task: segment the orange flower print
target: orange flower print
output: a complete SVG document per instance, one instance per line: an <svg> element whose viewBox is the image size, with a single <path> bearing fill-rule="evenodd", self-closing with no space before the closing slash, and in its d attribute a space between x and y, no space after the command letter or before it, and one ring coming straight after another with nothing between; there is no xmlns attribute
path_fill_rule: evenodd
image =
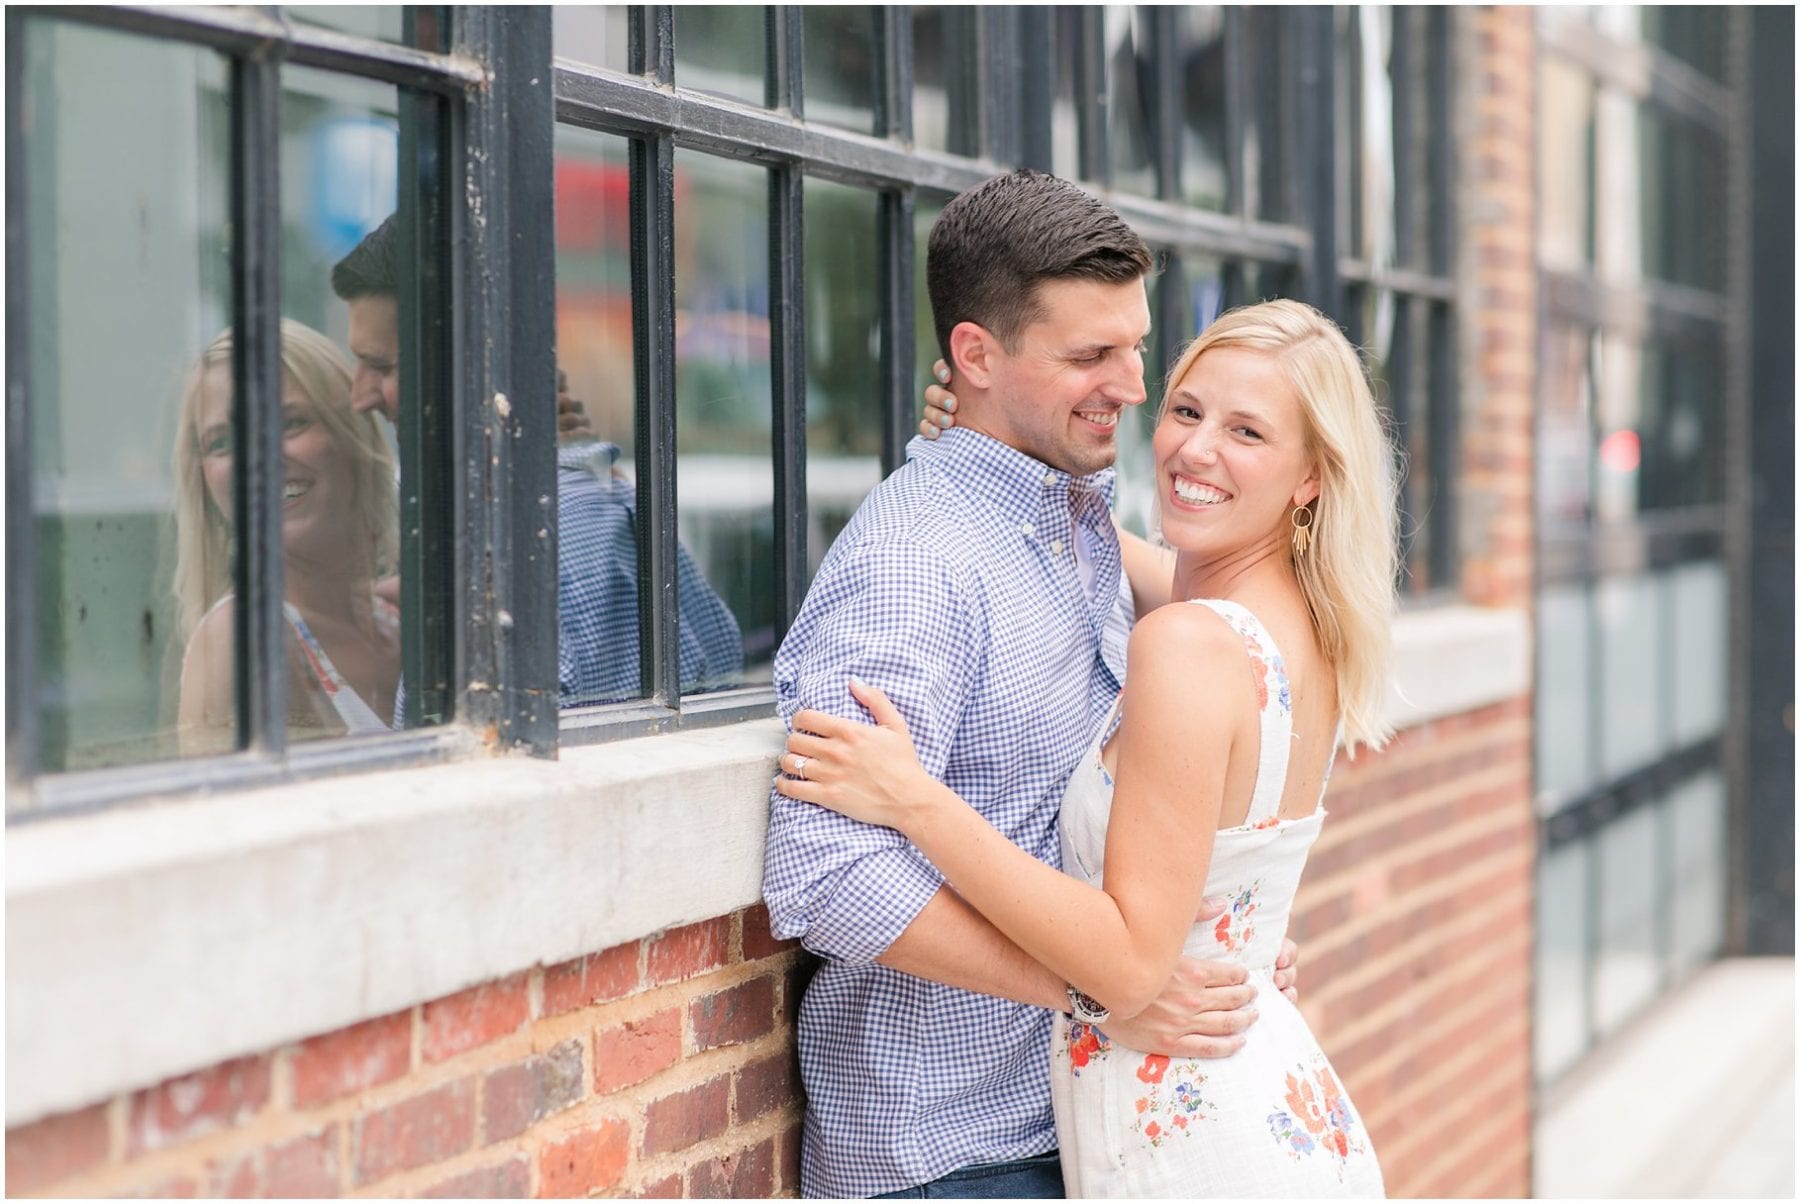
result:
<svg viewBox="0 0 1800 1204"><path fill-rule="evenodd" d="M1151 1054L1146 1056L1144 1061L1137 1071L1137 1076L1141 1081L1151 1084L1160 1084L1170 1061L1168 1056Z"/></svg>
<svg viewBox="0 0 1800 1204"><path fill-rule="evenodd" d="M1310 1078L1304 1066L1286 1075L1285 1111L1278 1109L1267 1118L1275 1141L1289 1148L1290 1156L1297 1159L1322 1148L1342 1162L1364 1147L1352 1137L1357 1120L1329 1066L1319 1065Z"/></svg>
<svg viewBox="0 0 1800 1204"><path fill-rule="evenodd" d="M1228 952L1236 952L1248 944L1256 931L1250 919L1257 909L1256 895L1262 883L1258 880L1245 887L1234 896L1228 909L1216 922L1213 931L1214 939Z"/></svg>
<svg viewBox="0 0 1800 1204"><path fill-rule="evenodd" d="M1172 1119L1172 1124L1179 1129L1186 1129L1188 1125L1188 1120L1186 1116L1178 1115Z"/></svg>
<svg viewBox="0 0 1800 1204"><path fill-rule="evenodd" d="M1146 1111L1149 1105L1149 1100L1145 1097L1140 1097L1135 1102L1135 1107L1137 1112L1142 1113Z"/></svg>
<svg viewBox="0 0 1800 1204"><path fill-rule="evenodd" d="M1259 711L1266 708L1268 703L1267 669L1254 642L1246 636L1246 643L1249 648L1249 658L1256 692Z"/></svg>
<svg viewBox="0 0 1800 1204"><path fill-rule="evenodd" d="M1145 1127L1144 1131L1145 1135L1154 1141L1160 1134L1162 1130L1156 1121L1151 1121Z"/></svg>
<svg viewBox="0 0 1800 1204"><path fill-rule="evenodd" d="M1072 1072L1077 1074L1093 1060L1110 1050L1110 1043L1098 1029L1088 1025L1072 1022L1069 1027L1068 1042L1068 1051Z"/></svg>

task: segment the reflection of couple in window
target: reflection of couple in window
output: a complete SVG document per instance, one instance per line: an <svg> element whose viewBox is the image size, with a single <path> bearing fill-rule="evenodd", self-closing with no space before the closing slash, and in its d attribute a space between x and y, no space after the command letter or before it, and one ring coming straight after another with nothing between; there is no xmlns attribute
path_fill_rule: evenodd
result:
<svg viewBox="0 0 1800 1204"><path fill-rule="evenodd" d="M281 324L284 600L291 736L338 735L388 730L402 709L397 598L397 481L394 461L375 414L398 423L398 246L392 217L364 239L333 271L333 288L348 305L354 371L328 337L285 318ZM188 376L176 441L178 634L184 643L179 706L182 750L190 753L228 748L235 715L231 476L232 339L228 330L209 346ZM636 698L640 684L635 488L614 469L618 448L594 441L581 404L559 392L558 521L559 677L563 707ZM680 686L691 691L735 684L743 661L737 623L684 548L678 548Z"/></svg>

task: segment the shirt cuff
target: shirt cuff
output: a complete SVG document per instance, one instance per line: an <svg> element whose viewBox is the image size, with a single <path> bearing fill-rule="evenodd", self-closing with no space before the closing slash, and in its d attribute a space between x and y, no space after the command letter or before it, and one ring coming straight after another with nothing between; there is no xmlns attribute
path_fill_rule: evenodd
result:
<svg viewBox="0 0 1800 1204"><path fill-rule="evenodd" d="M851 964L873 963L909 927L942 885L942 877L917 850L909 846L880 851L858 859L844 872L824 906L815 915L801 944L820 956Z"/></svg>

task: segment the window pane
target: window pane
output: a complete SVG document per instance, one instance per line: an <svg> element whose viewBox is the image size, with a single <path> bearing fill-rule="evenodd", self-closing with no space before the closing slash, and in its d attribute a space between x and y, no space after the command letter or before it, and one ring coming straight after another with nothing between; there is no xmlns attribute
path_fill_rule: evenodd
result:
<svg viewBox="0 0 1800 1204"><path fill-rule="evenodd" d="M1730 623L1728 574L1723 562L1708 562L1682 566L1666 573L1669 612L1674 619L1671 662L1674 740L1680 747L1717 735L1724 728L1727 706L1727 637Z"/></svg>
<svg viewBox="0 0 1800 1204"><path fill-rule="evenodd" d="M1712 771L1679 788L1669 801L1675 863L1673 884L1671 945L1677 969L1694 965L1717 954L1724 942L1727 856L1726 845L1726 796L1724 778Z"/></svg>
<svg viewBox="0 0 1800 1204"><path fill-rule="evenodd" d="M626 141L619 137L558 124L555 135L556 347L569 429L559 431L558 496L559 689L563 708L639 697L642 687L636 531L635 357L632 340L629 193Z"/></svg>
<svg viewBox="0 0 1800 1204"><path fill-rule="evenodd" d="M1075 6L1059 6L1051 10L1055 82L1055 94L1051 123L1053 173L1071 181L1081 177L1079 104L1076 85L1076 60L1082 36L1082 10Z"/></svg>
<svg viewBox="0 0 1800 1204"><path fill-rule="evenodd" d="M282 70L282 310L291 323L284 329L284 412L293 424L296 401L314 410L315 427L289 436L284 449L291 510L285 532L285 589L289 622L289 737L293 739L371 730L369 709L382 728L392 721L400 695L400 559L396 421L400 416L403 345L400 282L408 272L405 239L392 219L398 206L399 93L392 87L300 67ZM311 506L327 517L327 538L310 536L305 511ZM338 347L348 348L351 377L339 384L344 358ZM352 287L347 277L361 265L362 283ZM349 484L327 495L325 488L339 478ZM329 346L311 331L330 335Z"/></svg>
<svg viewBox="0 0 1800 1204"><path fill-rule="evenodd" d="M804 84L805 118L866 133L874 130L873 91L877 73L873 32L877 11L870 6L808 6L803 8Z"/></svg>
<svg viewBox="0 0 1800 1204"><path fill-rule="evenodd" d="M1593 784L1591 714L1592 668L1587 591L1583 586L1544 586L1538 594L1538 674L1535 698L1536 771L1541 811L1547 812Z"/></svg>
<svg viewBox="0 0 1800 1204"><path fill-rule="evenodd" d="M1546 534L1584 526L1590 517L1592 502L1590 463L1593 455L1594 387L1590 353L1592 339L1588 331L1570 327L1552 327L1547 337L1535 452L1537 510Z"/></svg>
<svg viewBox="0 0 1800 1204"><path fill-rule="evenodd" d="M1677 59L1717 80L1723 80L1726 38L1725 18L1729 9L1707 6L1681 5L1646 5L1636 10L1641 14L1643 38Z"/></svg>
<svg viewBox="0 0 1800 1204"><path fill-rule="evenodd" d="M692 676L683 665L684 693L739 685L740 667L753 681L767 681L775 644L774 531L767 207L768 181L763 168L678 149L675 164L678 487L680 537L698 569L679 594L683 623L707 649ZM741 639L741 662L731 654L734 638Z"/></svg>
<svg viewBox="0 0 1800 1204"><path fill-rule="evenodd" d="M805 227L807 366L806 416L809 577L817 568L829 545L880 478L883 400L879 386L879 317L877 303L876 194L809 178L805 182Z"/></svg>
<svg viewBox="0 0 1800 1204"><path fill-rule="evenodd" d="M230 341L201 366L201 354L231 322L227 213L228 107L223 61L211 52L36 20L25 22L23 97L32 125L23 180L29 262L8 269L29 271L30 331L28 370L36 555L38 761L44 772L115 765L235 747L232 614L212 609L231 589ZM191 735L181 736L183 667L188 635L211 615L204 653L196 652L187 683Z"/></svg>
<svg viewBox="0 0 1800 1204"><path fill-rule="evenodd" d="M557 5L552 7L552 45L554 55L589 65L621 72L629 71L629 47L628 7L620 5Z"/></svg>
<svg viewBox="0 0 1800 1204"><path fill-rule="evenodd" d="M398 5L326 5L282 6L281 13L299 24L308 25L363 37L396 43L405 43L404 8Z"/></svg>
<svg viewBox="0 0 1800 1204"><path fill-rule="evenodd" d="M960 88L956 88L956 63L966 45L959 36L972 11L937 5L922 5L911 8L914 59L913 126L916 147L923 149L973 154L977 131L969 128Z"/></svg>
<svg viewBox="0 0 1800 1204"><path fill-rule="evenodd" d="M1223 211L1227 198L1224 83L1226 69L1224 59L1224 8L1210 5L1178 8L1175 22L1179 33L1182 129L1181 177L1183 198L1188 204Z"/></svg>
<svg viewBox="0 0 1800 1204"><path fill-rule="evenodd" d="M1640 157L1637 196L1641 208L1642 270L1645 275L1670 282L1714 290L1723 288L1725 260L1724 227L1718 216L1725 211L1723 148L1719 138L1691 121L1680 119L1647 104L1639 107L1637 151Z"/></svg>
<svg viewBox="0 0 1800 1204"><path fill-rule="evenodd" d="M1609 334L1600 340L1600 360L1596 377L1596 397L1599 440L1595 448L1594 485L1594 516L1603 522L1633 518L1640 509L1642 454L1642 417L1645 357L1637 342Z"/></svg>
<svg viewBox="0 0 1800 1204"><path fill-rule="evenodd" d="M1589 847L1586 841L1569 844L1543 856L1537 874L1536 919L1537 942L1534 981L1533 1035L1535 1068L1539 1081L1551 1080L1575 1062L1585 1050L1587 1038L1586 999Z"/></svg>
<svg viewBox="0 0 1800 1204"><path fill-rule="evenodd" d="M1593 81L1584 70L1551 53L1538 60L1537 83L1544 113L1557 113L1557 121L1537 121L1537 169L1541 202L1537 224L1537 256L1544 267L1575 273L1593 264L1593 185L1595 121L1593 114Z"/></svg>
<svg viewBox="0 0 1800 1204"><path fill-rule="evenodd" d="M1604 777L1615 778L1653 761L1669 749L1662 720L1666 684L1656 578L1648 575L1604 580L1595 589L1601 664L1601 695L1596 701L1601 715L1601 769Z"/></svg>
<svg viewBox="0 0 1800 1204"><path fill-rule="evenodd" d="M1660 973L1655 919L1657 901L1662 889L1658 867L1657 831L1658 807L1646 804L1603 829L1593 838L1598 859L1600 947L1595 976L1595 1019L1599 1037L1612 1033L1654 994Z"/></svg>
<svg viewBox="0 0 1800 1204"><path fill-rule="evenodd" d="M1723 426L1720 397L1722 371L1720 358L1711 346L1687 346L1664 343L1645 346L1639 431L1642 455L1638 504L1645 511L1720 502L1724 499Z"/></svg>
<svg viewBox="0 0 1800 1204"><path fill-rule="evenodd" d="M1108 6L1104 9L1109 157L1113 188L1146 196L1156 195L1156 178L1153 155L1152 83L1154 74L1148 38L1148 20L1144 11L1136 7Z"/></svg>
<svg viewBox="0 0 1800 1204"><path fill-rule="evenodd" d="M920 194L915 203L914 273L915 277L915 380L918 393L917 403L922 414L922 392L926 384L932 380L931 367L936 360L945 357L935 329L926 273L929 231L949 199L933 199Z"/></svg>
<svg viewBox="0 0 1800 1204"><path fill-rule="evenodd" d="M1248 76L1245 94L1250 101L1244 129L1243 159L1240 165L1246 214L1274 221L1286 220L1291 208L1288 197L1288 147L1284 132L1284 117L1292 90L1284 74L1285 54L1281 35L1286 15L1268 6L1251 6L1243 9L1246 31L1244 60L1239 66Z"/></svg>
<svg viewBox="0 0 1800 1204"><path fill-rule="evenodd" d="M1394 90L1398 82L1392 78L1394 10L1389 6L1363 5L1354 9L1358 60L1355 64L1361 106L1353 126L1359 133L1354 159L1360 168L1352 210L1358 218L1350 232L1352 253L1376 267L1393 267L1399 257L1395 242L1395 161Z"/></svg>
<svg viewBox="0 0 1800 1204"><path fill-rule="evenodd" d="M674 5L675 77L678 86L746 101L759 106L765 103L764 79L766 55L765 9L761 6Z"/></svg>

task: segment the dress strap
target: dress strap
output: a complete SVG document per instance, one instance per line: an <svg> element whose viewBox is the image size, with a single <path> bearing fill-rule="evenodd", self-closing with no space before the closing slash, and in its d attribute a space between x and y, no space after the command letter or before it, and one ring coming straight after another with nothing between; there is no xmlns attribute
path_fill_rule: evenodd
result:
<svg viewBox="0 0 1800 1204"><path fill-rule="evenodd" d="M1208 607L1224 619L1243 640L1255 679L1260 712L1260 746L1257 776L1252 799L1246 815L1245 826L1255 826L1272 821L1277 816L1283 795L1292 745L1292 702L1284 660L1264 625L1245 606L1228 600L1199 598L1190 600Z"/></svg>
<svg viewBox="0 0 1800 1204"><path fill-rule="evenodd" d="M316 682L351 735L392 730L372 709L339 672L296 607L284 601L284 614L299 643L301 651Z"/></svg>

